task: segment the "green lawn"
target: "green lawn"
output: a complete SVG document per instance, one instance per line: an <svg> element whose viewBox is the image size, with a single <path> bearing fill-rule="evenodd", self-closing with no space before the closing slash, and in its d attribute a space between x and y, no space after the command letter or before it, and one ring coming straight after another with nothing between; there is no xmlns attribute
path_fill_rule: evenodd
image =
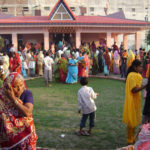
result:
<svg viewBox="0 0 150 150"><path fill-rule="evenodd" d="M122 81L118 81L106 79L89 78L89 86L93 87L94 91L100 94L96 100L97 109L96 116L95 128L93 129L93 133L90 137L76 136L75 131L79 129L79 125L81 116L77 112L77 92L81 86L80 84L70 85L53 82L51 87L45 87L43 78L31 80L26 82L29 89L33 92L34 100L34 110L33 112L36 129L38 136L38 141L37 145L40 147L45 147L68 150L69 149L78 150L76 149L97 150L113 150L117 148L122 147L126 145L126 133L125 126L122 122L122 115L124 100L124 89L125 83ZM59 137L61 134L65 134L64 138Z"/></svg>

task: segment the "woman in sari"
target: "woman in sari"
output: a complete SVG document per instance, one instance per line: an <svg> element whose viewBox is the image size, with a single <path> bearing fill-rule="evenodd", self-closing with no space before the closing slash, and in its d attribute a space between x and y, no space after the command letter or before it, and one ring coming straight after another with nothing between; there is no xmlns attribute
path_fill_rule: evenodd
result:
<svg viewBox="0 0 150 150"><path fill-rule="evenodd" d="M22 68L21 69L21 73L25 79L27 77L26 70L24 66L24 59L21 52L19 50L18 53L20 57Z"/></svg>
<svg viewBox="0 0 150 150"><path fill-rule="evenodd" d="M78 62L78 74L79 80L81 77L85 77L85 71L86 65L85 67L86 63L85 65L84 55L83 57L81 50L79 53Z"/></svg>
<svg viewBox="0 0 150 150"><path fill-rule="evenodd" d="M26 89L25 83L23 77L19 74L17 72L13 72L8 75L8 76L4 81L3 86L0 90L0 102L1 106L0 111L0 140L0 145L2 149L3 150L18 150L16 149L23 150L36 150L36 146L37 136L35 132L35 129L32 115L33 107L33 99L32 92Z"/></svg>
<svg viewBox="0 0 150 150"><path fill-rule="evenodd" d="M59 56L58 52L54 54L57 56L55 56L54 63L54 68L53 69L55 81L59 82L60 81L60 77L59 64Z"/></svg>
<svg viewBox="0 0 150 150"><path fill-rule="evenodd" d="M104 73L105 77L107 75L109 75L110 61L110 57L108 51L108 50L107 48L104 54Z"/></svg>
<svg viewBox="0 0 150 150"><path fill-rule="evenodd" d="M63 54L62 53L61 57L58 62L59 63L59 67L61 82L64 83L65 83L67 75L67 68L68 62L66 58L65 58Z"/></svg>
<svg viewBox="0 0 150 150"><path fill-rule="evenodd" d="M128 69L131 65L134 60L135 60L135 56L132 50L129 50L128 56L127 59L127 71Z"/></svg>
<svg viewBox="0 0 150 150"><path fill-rule="evenodd" d="M85 77L87 77L88 79L89 73L89 63L90 65L89 58L89 52L87 52L84 54L85 64L86 65L85 72Z"/></svg>
<svg viewBox="0 0 150 150"><path fill-rule="evenodd" d="M133 144L135 141L135 128L140 124L141 124L142 119L141 116L141 95L140 91L146 87L146 85L141 85L142 83L142 79L143 79L140 73L142 72L142 65L141 61L137 60L134 60L130 67L129 67L126 80L125 94L125 98L123 114L123 124L124 122L127 126L127 143L129 144Z"/></svg>
<svg viewBox="0 0 150 150"><path fill-rule="evenodd" d="M98 57L96 53L97 52L93 52L93 58L92 71L92 75L96 75L98 72L98 67L99 69L98 62Z"/></svg>
<svg viewBox="0 0 150 150"><path fill-rule="evenodd" d="M113 73L116 74L120 74L120 56L118 52L118 50L115 50L114 54L113 58L114 56L113 67Z"/></svg>
<svg viewBox="0 0 150 150"><path fill-rule="evenodd" d="M110 61L110 72L113 72L113 67L114 59L112 58L114 58L113 54L114 56L112 49L110 53L111 54Z"/></svg>
<svg viewBox="0 0 150 150"><path fill-rule="evenodd" d="M44 56L42 51L41 50L37 57L38 70L39 72L38 71L40 77L41 76L43 75L43 62Z"/></svg>
<svg viewBox="0 0 150 150"><path fill-rule="evenodd" d="M10 72L16 72L21 73L21 61L18 53L15 52L15 48L12 47L10 50L10 54L9 61Z"/></svg>
<svg viewBox="0 0 150 150"><path fill-rule="evenodd" d="M9 72L9 58L7 54L5 53L4 52L3 59L3 68L4 66L5 77L8 76Z"/></svg>
<svg viewBox="0 0 150 150"><path fill-rule="evenodd" d="M68 65L68 75L67 73L66 83L70 84L77 83L78 77L78 73L77 60L76 60L74 55L72 53L71 57L73 57L69 60Z"/></svg>

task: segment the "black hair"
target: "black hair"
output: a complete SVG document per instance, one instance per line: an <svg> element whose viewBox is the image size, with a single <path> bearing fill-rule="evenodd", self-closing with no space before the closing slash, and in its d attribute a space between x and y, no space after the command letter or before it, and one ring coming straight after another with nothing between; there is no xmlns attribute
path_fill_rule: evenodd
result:
<svg viewBox="0 0 150 150"><path fill-rule="evenodd" d="M45 52L47 53L44 55L49 56L49 52Z"/></svg>
<svg viewBox="0 0 150 150"><path fill-rule="evenodd" d="M88 84L88 78L86 77L82 77L80 80L80 84L83 86Z"/></svg>
<svg viewBox="0 0 150 150"><path fill-rule="evenodd" d="M64 57L64 54L61 54L61 57Z"/></svg>
<svg viewBox="0 0 150 150"><path fill-rule="evenodd" d="M132 62L132 64L128 69L126 79L128 75L130 72L135 72L137 71L133 68L136 67L137 67L141 65L142 63L140 60L136 59Z"/></svg>

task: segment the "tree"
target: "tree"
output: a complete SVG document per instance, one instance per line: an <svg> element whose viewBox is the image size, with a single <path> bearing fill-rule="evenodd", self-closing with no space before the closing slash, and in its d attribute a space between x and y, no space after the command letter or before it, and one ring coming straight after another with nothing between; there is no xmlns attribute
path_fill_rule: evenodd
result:
<svg viewBox="0 0 150 150"><path fill-rule="evenodd" d="M2 51L2 49L4 46L4 40L0 35L0 51Z"/></svg>
<svg viewBox="0 0 150 150"><path fill-rule="evenodd" d="M147 45L150 45L150 29L147 33L146 40Z"/></svg>

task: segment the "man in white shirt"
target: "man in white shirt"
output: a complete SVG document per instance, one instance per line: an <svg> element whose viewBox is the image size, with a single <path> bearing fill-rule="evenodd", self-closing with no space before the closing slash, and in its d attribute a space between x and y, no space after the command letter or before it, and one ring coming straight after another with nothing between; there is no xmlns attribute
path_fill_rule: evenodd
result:
<svg viewBox="0 0 150 150"><path fill-rule="evenodd" d="M90 135L93 127L94 127L95 112L97 108L96 107L94 100L95 99L97 98L98 94L94 92L94 91L91 87L85 86L88 84L88 80L85 76L84 78L81 78L80 83L82 86L78 92L78 112L80 113L82 110L82 117L80 125L80 131L79 129L78 134L86 136L84 135ZM88 117L90 118L89 121L89 128L88 132L84 131L83 128L85 127L86 121Z"/></svg>
<svg viewBox="0 0 150 150"><path fill-rule="evenodd" d="M46 56L43 61L44 67L44 77L46 86L51 86L51 84L50 84L52 80L52 66L54 63L53 59L50 57L48 52L46 52Z"/></svg>

